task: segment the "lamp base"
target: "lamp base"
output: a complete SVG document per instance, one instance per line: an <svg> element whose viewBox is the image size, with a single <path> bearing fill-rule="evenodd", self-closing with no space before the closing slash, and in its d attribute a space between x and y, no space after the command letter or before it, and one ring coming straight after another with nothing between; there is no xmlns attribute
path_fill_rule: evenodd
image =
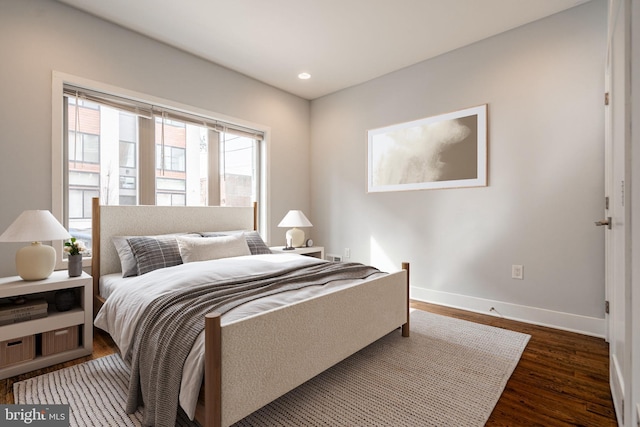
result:
<svg viewBox="0 0 640 427"><path fill-rule="evenodd" d="M53 247L47 245L43 245L39 242L33 242L30 246L22 247L16 254L16 267L18 275L24 280L28 281L45 279L51 275L55 267L56 257L56 253Z"/></svg>
<svg viewBox="0 0 640 427"><path fill-rule="evenodd" d="M294 228L287 230L286 235L286 241L290 247L297 248L305 246L305 234L303 230L294 227Z"/></svg>

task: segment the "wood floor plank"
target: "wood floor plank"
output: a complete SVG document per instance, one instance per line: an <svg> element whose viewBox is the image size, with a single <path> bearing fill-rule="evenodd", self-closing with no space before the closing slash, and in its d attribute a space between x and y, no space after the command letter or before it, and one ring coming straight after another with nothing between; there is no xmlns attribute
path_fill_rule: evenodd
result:
<svg viewBox="0 0 640 427"><path fill-rule="evenodd" d="M529 334L531 338L516 369L507 384L486 425L494 427L501 426L526 426L563 427L576 426L613 427L617 425L608 383L609 361L608 343L601 339L476 313L414 301L411 307L434 313ZM95 328L93 355L0 381L0 404L13 403L13 383L61 368L114 353L117 349L110 336Z"/></svg>
<svg viewBox="0 0 640 427"><path fill-rule="evenodd" d="M540 326L527 324L493 316L474 313L436 305L412 301L413 308L529 334L531 338L516 368L486 425L491 426L576 426L613 427L617 425L608 382L609 362L608 344L602 339Z"/></svg>

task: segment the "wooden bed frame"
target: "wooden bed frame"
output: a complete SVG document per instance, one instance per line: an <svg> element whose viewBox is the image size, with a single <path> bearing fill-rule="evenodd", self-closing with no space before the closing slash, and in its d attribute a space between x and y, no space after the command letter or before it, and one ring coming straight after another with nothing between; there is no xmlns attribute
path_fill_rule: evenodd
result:
<svg viewBox="0 0 640 427"><path fill-rule="evenodd" d="M409 337L409 263L403 263L402 270L381 277L365 280L361 284L221 325L221 316L217 313L207 314L205 320L205 375L195 416L196 420L205 427L215 427L231 425L392 331L401 327L402 336ZM98 199L93 199L93 237L92 269L94 292L94 312L96 313L105 301L99 294L99 280L101 275L120 272L119 258L110 239L114 236L156 235L178 232L246 230L257 229L255 203L253 208L219 207L107 206L99 205Z"/></svg>

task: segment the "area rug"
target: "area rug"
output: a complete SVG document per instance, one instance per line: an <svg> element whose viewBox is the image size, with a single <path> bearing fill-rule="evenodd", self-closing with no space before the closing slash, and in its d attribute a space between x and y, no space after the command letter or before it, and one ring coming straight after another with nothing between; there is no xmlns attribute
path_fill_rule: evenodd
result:
<svg viewBox="0 0 640 427"><path fill-rule="evenodd" d="M492 412L530 337L524 334L416 310L411 313L411 338L402 338L398 330L386 336L237 423L236 426L439 426L483 426ZM124 414L128 374L128 369L118 355L111 355L13 384L15 401L21 404L71 404L71 426L141 426L141 412L131 415ZM193 425L181 415L177 425L184 426Z"/></svg>

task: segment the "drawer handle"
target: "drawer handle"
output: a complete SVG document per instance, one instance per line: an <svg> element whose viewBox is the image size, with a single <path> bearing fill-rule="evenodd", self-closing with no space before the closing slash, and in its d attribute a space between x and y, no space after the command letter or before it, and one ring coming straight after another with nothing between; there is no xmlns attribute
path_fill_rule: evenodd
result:
<svg viewBox="0 0 640 427"><path fill-rule="evenodd" d="M23 340L16 340L18 341L9 342L7 345L7 347L15 346L17 345L21 345L23 342Z"/></svg>
<svg viewBox="0 0 640 427"><path fill-rule="evenodd" d="M62 330L56 331L55 330L54 335L58 336L59 335L63 335L68 333L69 331L65 329L66 330Z"/></svg>

